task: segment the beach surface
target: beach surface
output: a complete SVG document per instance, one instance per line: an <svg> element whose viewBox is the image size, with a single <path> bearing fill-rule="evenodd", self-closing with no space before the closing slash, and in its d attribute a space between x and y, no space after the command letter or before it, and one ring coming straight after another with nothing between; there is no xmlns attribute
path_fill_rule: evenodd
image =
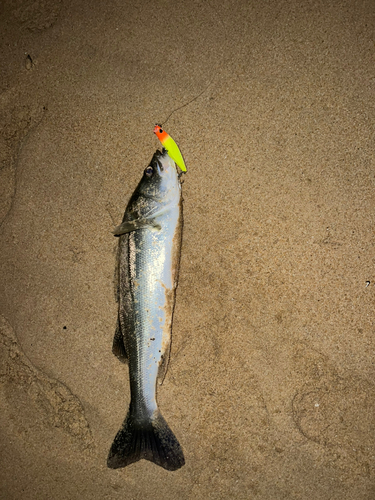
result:
<svg viewBox="0 0 375 500"><path fill-rule="evenodd" d="M248 500L373 500L375 496L375 298L375 5L373 1L174 1L4 0L0 7L1 72L0 83L0 498L8 500L176 500L239 499ZM188 169L183 177L184 223L180 271L173 325L171 357L165 381L158 391L159 407L183 447L187 465L172 473L143 460L124 469L110 470L105 466L109 448L126 415L129 402L128 369L110 352L118 314L114 294L114 274L117 239L111 235L155 150L161 146L152 130L160 122L179 145Z"/></svg>

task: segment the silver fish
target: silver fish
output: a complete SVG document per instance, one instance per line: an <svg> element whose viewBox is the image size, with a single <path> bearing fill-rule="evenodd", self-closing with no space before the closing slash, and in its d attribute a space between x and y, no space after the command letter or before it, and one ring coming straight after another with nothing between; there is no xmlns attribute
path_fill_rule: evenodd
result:
<svg viewBox="0 0 375 500"><path fill-rule="evenodd" d="M158 409L156 398L156 381L162 382L166 372L169 356L172 320L177 282L182 230L182 204L180 183L175 164L164 149L155 153L140 182L128 203L121 225L115 229L114 234L119 237L117 277L118 322L113 344L113 353L122 361L127 361L129 365L131 399L128 414L111 447L107 462L109 468L124 467L141 459L149 460L168 470L177 470L185 464L183 452L177 439Z"/></svg>

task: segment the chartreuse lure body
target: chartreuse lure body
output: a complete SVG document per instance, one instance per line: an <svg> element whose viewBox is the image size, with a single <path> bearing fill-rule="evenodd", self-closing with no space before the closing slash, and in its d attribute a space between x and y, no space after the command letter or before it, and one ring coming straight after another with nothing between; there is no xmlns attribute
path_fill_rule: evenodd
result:
<svg viewBox="0 0 375 500"><path fill-rule="evenodd" d="M167 150L168 154L177 165L183 172L186 172L186 167L181 153L176 143L171 136L170 136L164 131L160 125L155 125L154 132L162 144L165 149Z"/></svg>

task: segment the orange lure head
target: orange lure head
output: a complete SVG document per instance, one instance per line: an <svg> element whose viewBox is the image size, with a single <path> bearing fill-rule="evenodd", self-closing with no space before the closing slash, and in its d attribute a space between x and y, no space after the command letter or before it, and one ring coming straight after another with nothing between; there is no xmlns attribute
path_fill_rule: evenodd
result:
<svg viewBox="0 0 375 500"><path fill-rule="evenodd" d="M161 125L157 124L156 124L154 128L154 132L162 144L164 144L164 141L169 137L167 133L162 129Z"/></svg>

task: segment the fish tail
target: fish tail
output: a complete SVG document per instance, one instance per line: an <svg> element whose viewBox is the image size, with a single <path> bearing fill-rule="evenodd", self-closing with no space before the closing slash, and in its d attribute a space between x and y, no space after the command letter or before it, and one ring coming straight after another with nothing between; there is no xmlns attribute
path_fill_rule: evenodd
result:
<svg viewBox="0 0 375 500"><path fill-rule="evenodd" d="M130 410L127 416L122 427L117 434L112 445L108 456L107 463L108 467L112 469L121 468L143 459L151 461L167 470L173 471L182 467L185 462L183 452L177 439L165 420L158 409L149 421L140 423L136 422Z"/></svg>

